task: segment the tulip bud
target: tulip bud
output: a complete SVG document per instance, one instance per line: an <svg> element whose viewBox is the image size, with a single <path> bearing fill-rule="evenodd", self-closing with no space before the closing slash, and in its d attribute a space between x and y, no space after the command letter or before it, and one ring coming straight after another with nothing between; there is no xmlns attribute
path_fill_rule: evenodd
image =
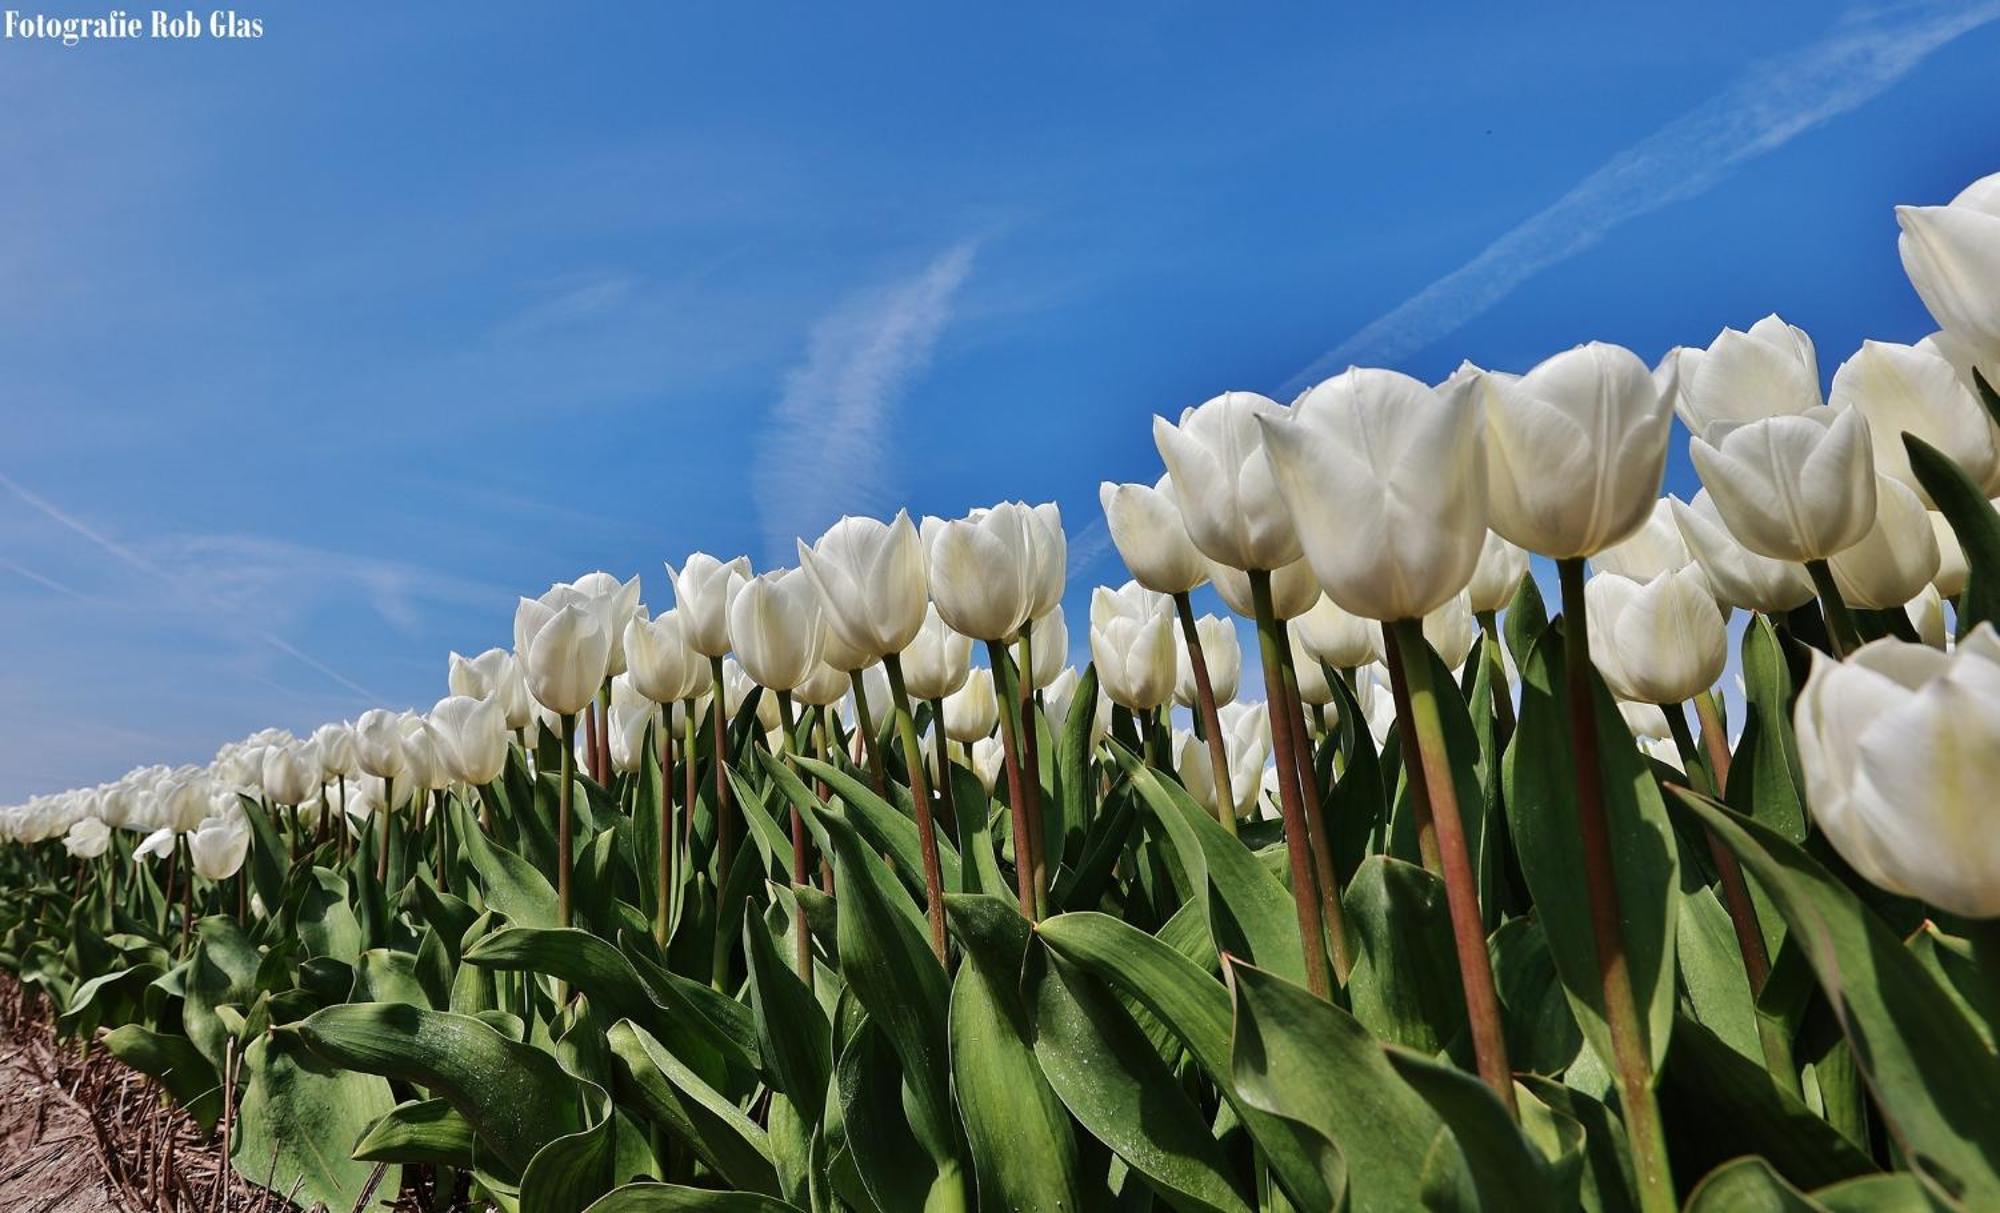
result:
<svg viewBox="0 0 2000 1213"><path fill-rule="evenodd" d="M1800 563L1775 560L1750 551L1735 539L1716 510L1708 491L1704 489L1688 504L1669 498L1675 523L1688 550L1720 605L1777 615L1795 608L1814 598L1814 586Z"/></svg>
<svg viewBox="0 0 2000 1213"><path fill-rule="evenodd" d="M1383 655L1382 631L1378 622L1350 614L1322 595L1308 611L1295 617L1295 640L1307 658L1338 669L1354 669L1381 660Z"/></svg>
<svg viewBox="0 0 2000 1213"><path fill-rule="evenodd" d="M1672 572L1664 572L1643 583L1612 573L1599 573L1585 585L1591 659L1609 687L1620 698L1648 703L1677 705L1712 687L1721 674L1727 659L1726 625L1698 567L1691 566Z"/></svg>
<svg viewBox="0 0 2000 1213"><path fill-rule="evenodd" d="M1941 651L1946 650L1948 637L1943 601L1936 587L1928 584L1918 595L1905 604L1904 610L1914 631L1923 643Z"/></svg>
<svg viewBox="0 0 2000 1213"><path fill-rule="evenodd" d="M1301 559L1271 572L1271 587L1274 616L1280 620L1294 619L1308 612L1322 596L1321 587L1308 562ZM1214 589L1233 613L1245 618L1255 618L1254 601L1251 585L1246 572L1211 561L1208 566Z"/></svg>
<svg viewBox="0 0 2000 1213"><path fill-rule="evenodd" d="M626 678L614 679L610 708L606 715L608 747L613 770L621 775L636 773L650 757L646 742L648 729L659 717L658 705L634 689Z"/></svg>
<svg viewBox="0 0 2000 1213"><path fill-rule="evenodd" d="M1648 581L1662 573L1675 571L1688 565L1693 560L1673 515L1674 498L1664 497L1656 501L1643 524L1624 539L1596 553L1591 559L1592 568L1600 572L1612 573L1639 582Z"/></svg>
<svg viewBox="0 0 2000 1213"><path fill-rule="evenodd" d="M1094 589L1091 604L1090 646L1103 690L1114 702L1133 711L1148 712L1164 703L1174 694L1175 672L1171 605L1165 597L1148 590L1134 581L1115 591L1102 586Z"/></svg>
<svg viewBox="0 0 2000 1213"><path fill-rule="evenodd" d="M500 777L506 766L508 743L503 715L498 701L477 699L467 696L453 696L439 701L430 712L429 721L443 767L453 780L476 787L489 784Z"/></svg>
<svg viewBox="0 0 2000 1213"><path fill-rule="evenodd" d="M790 691L808 678L820 662L823 626L820 598L809 576L801 569L771 571L743 583L734 594L729 616L729 639L744 670L760 685L775 691Z"/></svg>
<svg viewBox="0 0 2000 1213"><path fill-rule="evenodd" d="M729 612L734 588L752 576L748 557L739 557L726 563L704 553L697 552L689 556L679 573L668 567L689 645L698 653L709 658L724 656L729 652Z"/></svg>
<svg viewBox="0 0 2000 1213"><path fill-rule="evenodd" d="M949 629L933 604L926 607L921 628L902 652L901 662L908 693L918 701L940 699L957 690L967 677L971 650L971 639Z"/></svg>
<svg viewBox="0 0 2000 1213"><path fill-rule="evenodd" d="M966 683L944 699L944 721L947 736L953 740L969 743L991 735L998 724L998 704L991 670L981 667L970 670Z"/></svg>
<svg viewBox="0 0 2000 1213"><path fill-rule="evenodd" d="M826 707L838 704L850 692L850 678L847 672L828 665L822 660L809 677L792 691L795 701L808 706Z"/></svg>
<svg viewBox="0 0 2000 1213"><path fill-rule="evenodd" d="M1059 606L1034 620L1031 629L1032 667L1028 672L1029 690L1039 690L1045 688L1058 676L1067 660L1069 639L1064 611Z"/></svg>
<svg viewBox="0 0 2000 1213"><path fill-rule="evenodd" d="M423 791L437 790L449 785L450 779L443 762L436 735L422 715L410 711L401 717L405 753L408 765L404 781L415 789Z"/></svg>
<svg viewBox="0 0 2000 1213"><path fill-rule="evenodd" d="M247 856L250 842L250 827L239 814L231 818L214 817L204 820L187 838L192 865L199 876L210 881L220 881L235 875L241 868Z"/></svg>
<svg viewBox="0 0 2000 1213"><path fill-rule="evenodd" d="M1991 789L2000 785L2000 638L1982 622L1949 653L1891 638L1866 644L1841 663L1817 654L1794 713L1800 763L1814 820L1834 848L1860 875L1882 888L1973 919L2000 916L2000 836L1990 823Z"/></svg>
<svg viewBox="0 0 2000 1213"><path fill-rule="evenodd" d="M1942 514L1932 510L1928 516L1940 556L1939 570L1933 579L1933 584L1939 593L1946 598L1956 598L1965 588L1969 580L1969 567L1956 533Z"/></svg>
<svg viewBox="0 0 2000 1213"><path fill-rule="evenodd" d="M1690 455L1718 513L1736 539L1752 552L1775 559L1799 562L1825 559L1861 540L1872 523L1876 510L1871 444L1865 421L1851 409L1827 407L1745 423L1718 422L1690 442Z"/></svg>
<svg viewBox="0 0 2000 1213"><path fill-rule="evenodd" d="M1902 435L1912 433L1950 458L1986 493L2000 492L2000 453L1992 420L1946 359L1932 348L1869 341L1834 374L1830 402L1860 411L1869 426L1876 470L1914 490L1927 507L1935 505L1911 468Z"/></svg>
<svg viewBox="0 0 2000 1213"><path fill-rule="evenodd" d="M362 714L355 724L354 729L357 763L363 773L380 778L394 779L403 776L409 768L401 719L398 714L384 709L372 709Z"/></svg>
<svg viewBox="0 0 2000 1213"><path fill-rule="evenodd" d="M323 768L319 756L309 742L302 746L276 746L266 751L260 775L262 787L275 804L299 806L318 793L322 780Z"/></svg>
<svg viewBox="0 0 2000 1213"><path fill-rule="evenodd" d="M1422 628L1426 642L1435 650L1447 669L1456 670L1463 666L1480 631L1470 609L1468 597L1462 593L1451 598L1423 618Z"/></svg>
<svg viewBox="0 0 2000 1213"><path fill-rule="evenodd" d="M930 593L943 620L954 630L976 640L994 642L1011 640L1028 618L1033 599L1030 584L1033 577L1030 527L1036 525L1028 509L1016 503L1004 503L991 509L973 511L960 521L926 517L920 530L928 556Z"/></svg>
<svg viewBox="0 0 2000 1213"><path fill-rule="evenodd" d="M1486 377L1467 381L1458 391L1478 390L1484 401L1490 527L1527 550L1557 559L1588 557L1621 540L1644 523L1662 484L1671 412L1647 366L1628 350L1614 345L1591 343L1553 356L1511 384Z"/></svg>
<svg viewBox="0 0 2000 1213"><path fill-rule="evenodd" d="M1210 560L1236 570L1273 570L1300 560L1303 553L1292 519L1279 492L1266 454L1258 417L1284 417L1285 407L1255 392L1227 392L1183 413L1178 426L1156 416L1153 423L1155 442L1171 476L1186 530L1194 545Z"/></svg>
<svg viewBox="0 0 2000 1213"><path fill-rule="evenodd" d="M1230 813L1241 818L1255 810L1271 745L1264 704L1229 704L1219 711L1225 756L1229 765L1225 780L1216 780L1207 744L1196 740L1190 732L1176 734L1175 765L1189 794L1212 813L1218 810L1217 784L1224 784Z"/></svg>
<svg viewBox="0 0 2000 1213"><path fill-rule="evenodd" d="M994 737L982 737L970 743L970 754L973 772L986 792L990 796L1004 767L1005 752L1001 741Z"/></svg>
<svg viewBox="0 0 2000 1213"><path fill-rule="evenodd" d="M104 822L96 817L86 817L71 824L64 837L64 847L70 855L87 860L101 857L110 846L111 830Z"/></svg>
<svg viewBox="0 0 2000 1213"><path fill-rule="evenodd" d="M1525 551L1498 534L1489 531L1483 541L1479 558L1467 588L1471 609L1477 614L1503 610L1510 604L1529 568L1529 559Z"/></svg>
<svg viewBox="0 0 2000 1213"><path fill-rule="evenodd" d="M653 702L667 703L691 697L695 692L695 669L706 671L708 663L688 645L683 618L677 608L654 619L638 616L627 624L624 645L633 687Z"/></svg>
<svg viewBox="0 0 2000 1213"><path fill-rule="evenodd" d="M891 523L861 517L843 517L812 547L798 540L799 564L818 593L828 628L871 662L906 649L923 625L928 594L925 551L919 534L906 512L899 512Z"/></svg>
<svg viewBox="0 0 2000 1213"><path fill-rule="evenodd" d="M1100 487L1100 501L1113 542L1135 580L1147 588L1170 595L1192 591L1208 579L1206 564L1189 537L1173 494L1170 477L1163 476L1156 485L1103 483Z"/></svg>
<svg viewBox="0 0 2000 1213"><path fill-rule="evenodd" d="M1267 454L1305 555L1326 595L1352 613L1379 620L1419 619L1464 589L1476 567L1485 538L1486 489L1479 396L1466 391L1443 396L1420 381L1392 371L1353 368L1307 391L1289 412L1259 418Z"/></svg>
<svg viewBox="0 0 2000 1213"><path fill-rule="evenodd" d="M1066 587L1067 549L1059 508L1054 502L1047 502L1028 508L1026 531L1028 538L1028 619L1038 621L1057 609Z"/></svg>
<svg viewBox="0 0 2000 1213"><path fill-rule="evenodd" d="M1924 304L1943 329L1987 351L2000 351L2000 173L1975 181L1945 206L1901 206L1895 211L1901 231L1898 247L1906 273Z"/></svg>
<svg viewBox="0 0 2000 1213"><path fill-rule="evenodd" d="M539 601L521 598L516 614L517 656L523 667L529 691L539 705L560 716L575 715L591 703L607 676L610 640L605 631L605 617L569 603L554 611Z"/></svg>
<svg viewBox="0 0 2000 1213"><path fill-rule="evenodd" d="M1232 702L1237 694L1242 657L1240 640L1233 622L1214 615L1203 615L1196 622L1195 633L1204 657L1213 696L1218 706ZM1194 680L1192 663L1186 643L1175 645L1177 667L1174 695L1177 704L1191 708L1198 707L1198 690Z"/></svg>
<svg viewBox="0 0 2000 1213"><path fill-rule="evenodd" d="M321 726L313 733L313 744L321 762L324 776L330 780L356 774L359 770L354 727L344 722L333 722Z"/></svg>
<svg viewBox="0 0 2000 1213"><path fill-rule="evenodd" d="M1716 422L1744 422L1804 411L1822 404L1815 347L1807 333L1772 314L1757 322L1747 332L1725 328L1707 349L1681 349L1672 381L1677 393L1671 402L1692 435L1701 436Z"/></svg>
<svg viewBox="0 0 2000 1213"><path fill-rule="evenodd" d="M1883 475L1876 477L1877 514L1874 523L1860 541L1830 558L1828 564L1842 597L1849 605L1869 609L1887 609L1905 604L1928 584L1940 568L1940 553L1923 504L1912 489Z"/></svg>

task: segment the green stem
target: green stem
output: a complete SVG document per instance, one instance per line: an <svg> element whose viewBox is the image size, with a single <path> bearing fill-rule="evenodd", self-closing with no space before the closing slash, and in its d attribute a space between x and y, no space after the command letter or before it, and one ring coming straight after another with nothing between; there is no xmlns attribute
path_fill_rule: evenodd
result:
<svg viewBox="0 0 2000 1213"><path fill-rule="evenodd" d="M1037 918L1032 874L1028 858L1029 846L1022 782L1017 719L1014 712L1013 679L1004 642L988 641L987 648L1000 708L998 713L1003 743L1004 763L1009 795L1008 801L1015 857L1017 900L1021 914L1032 921Z"/></svg>
<svg viewBox="0 0 2000 1213"><path fill-rule="evenodd" d="M814 982L811 941L803 903L795 899L793 930L795 945L795 962L799 977L810 989ZM806 833L801 813L797 805L792 805L790 813L792 854L791 859L791 879L794 889L808 886ZM795 726L792 696L788 690L777 693L781 724L779 757L788 757L792 750Z"/></svg>
<svg viewBox="0 0 2000 1213"><path fill-rule="evenodd" d="M1412 767L1422 771L1443 870L1449 912L1477 1066L1482 1077L1514 1118L1519 1118L1499 1001L1493 976L1478 898L1476 874L1472 868L1431 663L1431 652L1423 637L1421 619L1408 619L1390 625L1397 633L1396 652L1412 713L1404 740Z"/></svg>
<svg viewBox="0 0 2000 1213"><path fill-rule="evenodd" d="M1444 869L1425 774L1420 760L1413 750L1415 739L1402 723L1415 720L1397 633L1393 628L1383 627L1385 655L1391 678L1392 699L1398 722L1398 734L1411 806L1415 816L1419 854L1424 869L1443 879Z"/></svg>
<svg viewBox="0 0 2000 1213"><path fill-rule="evenodd" d="M1219 821L1232 836L1238 832L1231 789L1229 760L1219 718L1219 712L1189 593L1181 592L1173 595L1175 606L1197 693L1196 720L1208 749L1216 793L1216 809Z"/></svg>
<svg viewBox="0 0 2000 1213"><path fill-rule="evenodd" d="M916 819L926 892L926 914L929 921L932 947L940 965L947 964L947 940L943 901L943 886L926 767L917 734L898 653L889 653L883 658L891 689L896 726L908 772L912 802Z"/></svg>
<svg viewBox="0 0 2000 1213"><path fill-rule="evenodd" d="M676 841L673 819L673 754L674 740L670 703L661 706L660 735L657 756L659 767L659 804L656 867L656 901L654 931L656 942L663 950L669 937L669 904L674 866L673 860Z"/></svg>
<svg viewBox="0 0 2000 1213"><path fill-rule="evenodd" d="M1578 822L1606 1022L1614 1056L1608 1060L1621 1099L1642 1210L1648 1213L1670 1213L1677 1208L1660 1109L1625 946L1608 816L1604 801L1597 728L1597 695L1589 652L1582 558L1559 559L1566 686L1572 760L1578 801Z"/></svg>
<svg viewBox="0 0 2000 1213"><path fill-rule="evenodd" d="M723 910L722 900L728 885L728 876L732 852L731 800L726 769L729 757L725 713L725 676L722 657L711 657L713 756L714 803L717 865L716 892L718 921L722 920Z"/></svg>
<svg viewBox="0 0 2000 1213"><path fill-rule="evenodd" d="M1506 673L1496 611L1478 612L1476 617L1483 636L1482 652L1487 663L1498 746L1503 752L1514 730L1515 724L1514 706Z"/></svg>
<svg viewBox="0 0 2000 1213"><path fill-rule="evenodd" d="M1827 622L1829 637L1835 658L1842 659L1859 647L1860 641L1856 623L1825 560L1806 561L1806 567L1818 594Z"/></svg>
<svg viewBox="0 0 2000 1213"><path fill-rule="evenodd" d="M1323 922L1327 932L1335 982L1345 987L1352 965L1352 957L1335 869L1332 862L1330 836L1314 762L1314 750L1306 734L1303 706L1289 633L1281 624L1279 630L1279 652L1285 702L1282 714L1285 728L1290 732L1298 787L1304 811L1320 899Z"/></svg>
<svg viewBox="0 0 2000 1213"><path fill-rule="evenodd" d="M1032 621L1022 627L1019 639L1019 658L1016 671L1022 776L1025 800L1032 884L1036 903L1037 918L1046 917L1049 911L1047 902L1048 884L1045 856L1041 766L1039 754L1039 731L1034 697Z"/></svg>
<svg viewBox="0 0 2000 1213"><path fill-rule="evenodd" d="M856 706L857 729L861 736L865 756L876 792L885 800L889 799L886 764L880 750L873 716L867 696L863 669L850 672L850 683Z"/></svg>
<svg viewBox="0 0 2000 1213"><path fill-rule="evenodd" d="M948 752L948 739L944 726L944 707L942 697L934 697L930 701L932 711L936 754L936 770L935 775L943 824L947 831L955 831L959 828L950 758Z"/></svg>
<svg viewBox="0 0 2000 1213"><path fill-rule="evenodd" d="M1294 900L1299 923L1308 987L1317 997L1329 998L1330 990L1322 911L1311 855L1309 831L1301 801L1291 730L1281 724L1285 709L1282 625L1275 618L1269 570L1248 570L1265 686L1271 688L1266 707L1273 713L1271 732L1279 777L1280 807L1285 832Z"/></svg>
<svg viewBox="0 0 2000 1213"><path fill-rule="evenodd" d="M558 854L558 919L560 927L567 928L572 924L572 874L573 860L572 837L573 787L575 779L575 714L563 714L562 719L562 747L559 773L557 834Z"/></svg>
<svg viewBox="0 0 2000 1213"><path fill-rule="evenodd" d="M377 871L376 876L378 884L386 894L390 868L390 853L392 845L391 817L393 813L393 777L385 777L378 841Z"/></svg>

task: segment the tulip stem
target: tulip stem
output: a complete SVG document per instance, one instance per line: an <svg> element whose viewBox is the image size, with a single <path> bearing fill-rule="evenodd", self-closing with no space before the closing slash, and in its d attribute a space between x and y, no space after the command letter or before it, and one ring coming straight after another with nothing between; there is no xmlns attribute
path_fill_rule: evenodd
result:
<svg viewBox="0 0 2000 1213"><path fill-rule="evenodd" d="M1279 633L1284 705L1282 713L1284 724L1291 734L1297 784L1303 806L1320 897L1323 923L1327 934L1335 982L1344 987L1353 966L1336 873L1332 863L1330 838L1314 762L1314 748L1307 736L1295 662L1288 629L1280 626Z"/></svg>
<svg viewBox="0 0 2000 1213"><path fill-rule="evenodd" d="M1424 772L1420 759L1410 749L1416 743L1402 722L1414 721L1414 715L1397 633L1392 627L1383 627L1384 653L1390 674L1391 688L1411 805L1415 815L1419 855L1423 868L1442 879L1444 870Z"/></svg>
<svg viewBox="0 0 2000 1213"><path fill-rule="evenodd" d="M1607 1059L1622 1103L1642 1211L1668 1213L1677 1208L1658 1099L1625 948L1608 814L1604 803L1597 725L1598 697L1589 653L1583 558L1559 559L1567 707L1586 888L1589 898L1605 1018L1614 1056Z"/></svg>
<svg viewBox="0 0 2000 1213"><path fill-rule="evenodd" d="M811 943L804 906L795 897L793 927L796 966L800 980L810 989L814 982ZM804 823L800 809L794 803L790 812L792 854L791 859L791 879L794 889L809 886ZM780 730L779 757L790 757L793 746L795 723L792 697L790 691L780 691L777 695L781 726Z"/></svg>
<svg viewBox="0 0 2000 1213"><path fill-rule="evenodd" d="M1310 851L1310 837L1297 778L1296 759L1292 751L1293 731L1284 725L1287 697L1284 693L1283 631L1274 611L1269 570L1248 570L1265 686L1269 688L1267 708L1272 712L1271 731L1279 779L1280 807L1286 839L1293 895L1299 923L1308 988L1317 996L1326 1000L1330 991L1321 903Z"/></svg>
<svg viewBox="0 0 2000 1213"><path fill-rule="evenodd" d="M673 796L674 740L671 705L661 705L660 738L657 753L660 771L657 851L656 862L656 901L654 931L656 942L663 950L669 937L669 902L674 866L674 852L676 841L673 817Z"/></svg>
<svg viewBox="0 0 2000 1213"><path fill-rule="evenodd" d="M559 769L557 834L558 856L558 920L560 927L568 928L572 921L572 877L573 855L571 831L573 787L575 779L575 745L576 715L565 713L561 719L561 737L562 749Z"/></svg>
<svg viewBox="0 0 2000 1213"><path fill-rule="evenodd" d="M376 879L386 895L390 866L390 853L392 845L391 817L393 804L393 777L384 777L383 782L384 791L378 840L378 850Z"/></svg>
<svg viewBox="0 0 2000 1213"><path fill-rule="evenodd" d="M1045 856L1038 718L1035 709L1035 687L1032 621L1022 626L1019 641L1019 658L1016 670L1018 709L1021 723L1020 740L1023 789L1025 794L1032 883L1038 919L1048 915L1047 897L1048 885Z"/></svg>
<svg viewBox="0 0 2000 1213"><path fill-rule="evenodd" d="M1828 634L1836 659L1844 659L1860 645L1856 623L1832 574L1829 564L1823 560L1806 561L1806 567L1818 594L1826 618Z"/></svg>
<svg viewBox="0 0 2000 1213"><path fill-rule="evenodd" d="M875 789L885 800L889 799L886 764L880 750L874 722L865 687L864 670L855 670L850 673L850 684L856 705L857 728Z"/></svg>
<svg viewBox="0 0 2000 1213"><path fill-rule="evenodd" d="M1710 831L1703 829L1721 887L1723 902L1728 909L1753 1002L1761 996L1770 974L1770 961L1755 907L1741 866L1735 855ZM1703 766L1681 704L1660 705L1682 760L1683 766L1696 791L1720 800L1727 785L1728 750L1712 705L1704 696L1696 698L1696 709L1707 751L1707 764ZM1755 1015L1766 1066L1775 1079L1795 1097L1803 1094L1789 1037L1779 1022L1759 1011Z"/></svg>
<svg viewBox="0 0 2000 1213"><path fill-rule="evenodd" d="M1233 792L1225 793L1221 790L1231 786L1229 762L1210 675L1189 593L1184 591L1173 595L1174 602L1196 689L1197 724L1208 749L1213 781L1217 790L1216 810L1219 821L1233 837L1239 831L1234 813Z"/></svg>
<svg viewBox="0 0 2000 1213"><path fill-rule="evenodd" d="M450 849L450 837L447 799L444 790L434 792L434 817L437 829L437 884L441 892L450 892L448 865Z"/></svg>
<svg viewBox="0 0 2000 1213"><path fill-rule="evenodd" d="M1471 864L1433 673L1431 655L1419 619L1405 619L1389 625L1397 632L1396 658L1411 710L1410 729L1405 738L1405 760L1411 769L1413 786L1420 777L1423 788L1412 787L1412 795L1426 794L1437 839L1455 945L1478 1071L1513 1117L1519 1116L1508 1057L1502 1017L1491 967L1477 890L1477 878Z"/></svg>
<svg viewBox="0 0 2000 1213"><path fill-rule="evenodd" d="M1485 611L1475 614L1483 636L1482 655L1487 664L1498 749L1503 752L1514 730L1515 724L1515 712L1505 668L1505 660L1495 611Z"/></svg>
<svg viewBox="0 0 2000 1213"><path fill-rule="evenodd" d="M942 823L947 831L956 833L958 829L958 818L952 769L948 751L948 739L944 723L944 702L940 696L929 700L932 711L936 753L936 779Z"/></svg>
<svg viewBox="0 0 2000 1213"><path fill-rule="evenodd" d="M1000 707L999 715L1009 796L1008 801L1014 848L1018 905L1022 915L1032 921L1036 919L1036 902L1028 856L1029 848L1026 813L1023 799L1017 718L1013 709L1013 683L1004 642L988 641L987 647Z"/></svg>
<svg viewBox="0 0 2000 1213"><path fill-rule="evenodd" d="M731 857L731 800L726 769L728 756L724 701L725 695L725 676L722 657L711 657L713 754L717 869L716 890L718 920L721 919Z"/></svg>
<svg viewBox="0 0 2000 1213"><path fill-rule="evenodd" d="M896 726L904 754L917 826L926 892L926 912L930 927L932 947L941 966L947 963L947 939L944 913L942 879L925 761L916 731L899 655L891 652L883 657L892 695Z"/></svg>

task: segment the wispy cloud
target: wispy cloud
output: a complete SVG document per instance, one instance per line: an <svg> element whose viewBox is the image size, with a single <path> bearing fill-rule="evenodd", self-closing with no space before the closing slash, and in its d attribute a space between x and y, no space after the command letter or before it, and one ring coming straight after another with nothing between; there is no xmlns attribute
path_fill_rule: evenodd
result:
<svg viewBox="0 0 2000 1213"><path fill-rule="evenodd" d="M754 489L768 559L785 562L795 559L794 537L813 538L842 511L862 511L887 499L886 436L891 415L909 382L925 368L972 266L976 245L968 240L946 250L915 275L884 288L850 296L812 326L805 362L787 374L784 389L761 438L756 459Z"/></svg>
<svg viewBox="0 0 2000 1213"><path fill-rule="evenodd" d="M1966 33L2000 18L2000 2L1967 3L1963 0L1929 0L1852 11L1826 35L1790 53L1761 61L1698 106L1612 157L1555 202L1499 237L1472 259L1351 335L1296 375L1287 386L1292 391L1358 361L1391 363L1418 351L1490 308L1528 278L1591 247L1620 224L1710 190L1740 166L1830 119L1860 106L1894 85L1929 54Z"/></svg>

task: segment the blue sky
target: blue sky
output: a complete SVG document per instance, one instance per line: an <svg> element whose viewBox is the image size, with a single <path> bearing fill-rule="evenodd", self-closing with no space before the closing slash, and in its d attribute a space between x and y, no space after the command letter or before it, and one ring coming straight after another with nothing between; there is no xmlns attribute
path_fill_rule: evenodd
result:
<svg viewBox="0 0 2000 1213"><path fill-rule="evenodd" d="M222 742L269 723L300 729L377 704L426 706L443 692L444 654L507 642L514 596L596 567L641 574L656 608L670 599L661 564L696 548L769 561L843 512L957 512L1004 497L1060 500L1073 538L1073 614L1091 582L1123 579L1097 518L1096 483L1157 476L1146 420L1234 387L1282 395L1352 360L1439 378L1463 358L1514 370L1582 339L1620 341L1649 358L1776 310L1816 336L1825 375L1866 336L1913 341L1931 327L1896 262L1893 204L1940 201L2000 165L1992 65L2000 55L2000 4L1595 6L1260 6L1254 19L1214 5L277 5L256 43L0 44L0 636L0 801L111 777L139 762L203 760ZM1692 480L1678 450L1668 487Z"/></svg>

